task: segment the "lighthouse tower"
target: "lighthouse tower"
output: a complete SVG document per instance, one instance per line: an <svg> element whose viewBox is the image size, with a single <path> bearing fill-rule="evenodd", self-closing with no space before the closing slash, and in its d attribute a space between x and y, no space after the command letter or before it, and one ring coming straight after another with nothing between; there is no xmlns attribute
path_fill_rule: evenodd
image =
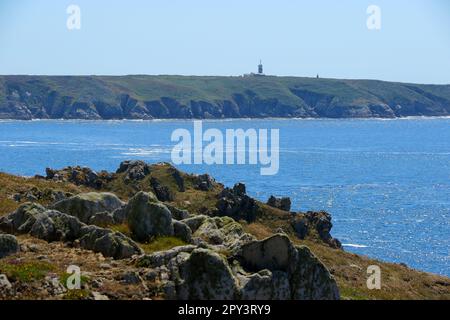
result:
<svg viewBox="0 0 450 320"><path fill-rule="evenodd" d="M258 66L258 75L264 75L263 70L263 65L261 60L260 59L260 64Z"/></svg>

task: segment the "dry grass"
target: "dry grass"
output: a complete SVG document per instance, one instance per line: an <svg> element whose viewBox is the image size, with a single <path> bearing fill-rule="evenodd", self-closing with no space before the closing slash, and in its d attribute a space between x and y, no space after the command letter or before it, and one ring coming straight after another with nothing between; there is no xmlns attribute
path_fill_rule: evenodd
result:
<svg viewBox="0 0 450 320"><path fill-rule="evenodd" d="M179 246L183 246L188 244L178 238L174 237L158 237L148 243L140 245L142 249L143 249L145 253L150 254L156 252L165 251Z"/></svg>
<svg viewBox="0 0 450 320"><path fill-rule="evenodd" d="M49 189L76 194L82 192L86 192L90 191L88 188L80 187L74 185L70 183L62 183L33 178L19 177L3 173L0 173L0 216L7 214L15 210L20 204L12 199L13 194L24 193L34 188L36 188L42 191ZM37 202L39 202L44 205L48 204L48 200L44 199Z"/></svg>

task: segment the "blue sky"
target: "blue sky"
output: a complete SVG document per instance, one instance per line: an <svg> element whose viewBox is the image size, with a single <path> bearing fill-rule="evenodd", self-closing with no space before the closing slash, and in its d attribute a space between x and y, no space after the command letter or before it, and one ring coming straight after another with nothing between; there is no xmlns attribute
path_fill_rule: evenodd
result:
<svg viewBox="0 0 450 320"><path fill-rule="evenodd" d="M343 78L363 78L422 83L450 83L450 0L317 0L313 1L287 0L96 0L0 0L0 74L110 74L114 75L133 74L234 75L255 71L257 63L262 59L267 74L302 76L315 76L318 72L322 77ZM382 28L378 31L368 31L366 24L367 16L366 9L371 3L381 8ZM66 27L67 14L66 9L71 3L81 7L81 30L69 31Z"/></svg>

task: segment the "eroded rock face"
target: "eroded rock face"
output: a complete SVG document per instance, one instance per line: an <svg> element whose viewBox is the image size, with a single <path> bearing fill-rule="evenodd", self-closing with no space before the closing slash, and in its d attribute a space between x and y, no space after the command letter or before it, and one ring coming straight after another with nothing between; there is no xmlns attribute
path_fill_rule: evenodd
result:
<svg viewBox="0 0 450 320"><path fill-rule="evenodd" d="M15 236L7 234L0 234L0 259L12 254L13 254L19 251L19 245L17 240Z"/></svg>
<svg viewBox="0 0 450 320"><path fill-rule="evenodd" d="M128 224L135 238L140 241L147 241L153 237L158 236L170 236L174 235L174 231L171 213L168 208L157 200L156 196L150 193L140 192L130 199L125 209Z"/></svg>
<svg viewBox="0 0 450 320"><path fill-rule="evenodd" d="M119 168L116 173L120 174L121 173L125 173L124 181L128 182L133 181L138 181L143 179L148 175L150 174L151 168L148 164L143 161L137 160L132 160L130 161L125 161L121 163Z"/></svg>
<svg viewBox="0 0 450 320"><path fill-rule="evenodd" d="M217 211L217 215L223 216L227 216L231 217L236 220L245 220L249 222L253 222L256 218L259 211L259 207L254 199L246 195L246 188L244 184L238 183L232 189L226 188L223 190L219 196L219 199L216 205Z"/></svg>
<svg viewBox="0 0 450 320"><path fill-rule="evenodd" d="M164 201L162 202L169 201L173 201L174 197L173 193L171 191L168 187L163 185L159 180L153 177L150 180L150 184L153 189L153 190L159 201Z"/></svg>
<svg viewBox="0 0 450 320"><path fill-rule="evenodd" d="M291 199L287 197L279 198L277 198L273 196L271 196L267 202L268 205L275 208L285 211L289 212L291 209Z"/></svg>
<svg viewBox="0 0 450 320"><path fill-rule="evenodd" d="M49 168L46 169L46 175L45 179L49 180L70 182L78 185L82 185L96 189L100 189L110 181L113 179L113 175L105 171L96 172L90 168L77 166L73 167L69 166L60 170L56 170Z"/></svg>
<svg viewBox="0 0 450 320"><path fill-rule="evenodd" d="M307 247L295 247L285 235L276 235L267 239L260 241L254 241L243 245L236 253L233 258L237 260L246 272L260 272L266 269L272 272L278 272L278 280L283 279L289 279L289 286L284 286L290 288L289 295L292 300L332 300L339 299L339 291L336 282L324 265L313 255ZM248 284L244 282L245 284L243 288L244 292L248 291Z"/></svg>
<svg viewBox="0 0 450 320"><path fill-rule="evenodd" d="M124 204L118 197L111 193L100 193L92 192L90 193L79 194L70 198L60 201L53 205L53 208L61 212L63 212L78 218L81 221L85 223L91 223L91 218L98 213L107 212L112 212L124 206Z"/></svg>
<svg viewBox="0 0 450 320"><path fill-rule="evenodd" d="M211 176L207 174L202 174L204 175L199 175L195 177L195 188L202 191L209 191L213 189L216 182L215 181Z"/></svg>
<svg viewBox="0 0 450 320"><path fill-rule="evenodd" d="M290 267L289 271L291 287L291 298L294 300L336 300L340 298L339 290L334 279L326 268L312 253L306 246L297 247L296 259Z"/></svg>
<svg viewBox="0 0 450 320"><path fill-rule="evenodd" d="M296 234L299 239L305 239L306 236L314 232L317 234L320 239L329 245L334 248L343 248L339 240L332 237L330 233L332 228L332 218L330 214L326 212L322 211L320 212L308 212L305 214L294 214L291 220L291 224Z"/></svg>

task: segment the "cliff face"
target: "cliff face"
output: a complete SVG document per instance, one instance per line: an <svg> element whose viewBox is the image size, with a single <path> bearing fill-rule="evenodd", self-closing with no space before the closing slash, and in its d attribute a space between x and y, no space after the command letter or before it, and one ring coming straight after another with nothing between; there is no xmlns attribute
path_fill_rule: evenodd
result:
<svg viewBox="0 0 450 320"><path fill-rule="evenodd" d="M363 80L345 80L281 77L197 77L165 76L81 77L27 76L0 76L0 119L148 119L159 118L163 119L254 118L276 117L287 118L295 117L362 118L378 117L389 118L412 116L450 116L450 85L422 85Z"/></svg>

